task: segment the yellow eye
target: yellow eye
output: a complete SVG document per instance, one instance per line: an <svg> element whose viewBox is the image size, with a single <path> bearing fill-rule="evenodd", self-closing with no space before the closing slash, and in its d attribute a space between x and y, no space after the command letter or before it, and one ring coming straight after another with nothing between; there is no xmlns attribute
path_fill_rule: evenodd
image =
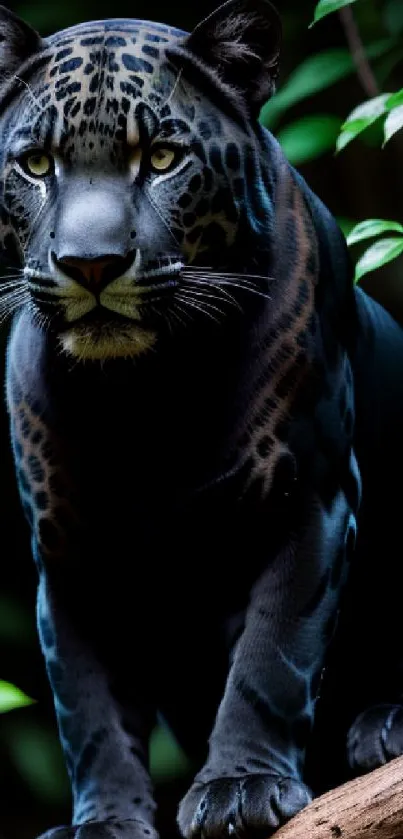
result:
<svg viewBox="0 0 403 839"><path fill-rule="evenodd" d="M53 163L52 159L49 155L39 152L26 155L22 163L24 169L31 175L38 178L42 178L48 175L53 170Z"/></svg>
<svg viewBox="0 0 403 839"><path fill-rule="evenodd" d="M157 146L152 152L151 157L151 165L154 170L161 171L167 170L172 164L175 160L177 156L176 152L173 148L161 146Z"/></svg>

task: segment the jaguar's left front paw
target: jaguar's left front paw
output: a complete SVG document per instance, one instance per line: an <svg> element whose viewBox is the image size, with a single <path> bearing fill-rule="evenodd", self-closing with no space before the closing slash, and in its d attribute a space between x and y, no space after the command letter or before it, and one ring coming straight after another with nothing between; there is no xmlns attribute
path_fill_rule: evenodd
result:
<svg viewBox="0 0 403 839"><path fill-rule="evenodd" d="M119 821L115 820L86 822L80 825L60 827L52 829L41 835L38 839L158 839L158 835L154 829L149 823L140 819L126 820Z"/></svg>
<svg viewBox="0 0 403 839"><path fill-rule="evenodd" d="M384 764L403 753L403 705L384 704L371 707L358 716L349 731L347 742L347 749L349 765L357 773L367 772Z"/></svg>
<svg viewBox="0 0 403 839"><path fill-rule="evenodd" d="M265 839L311 801L311 794L307 787L293 778L267 774L246 776L239 778L219 778L204 784L195 783L181 802L178 815L178 822L181 832L186 839L196 839L201 836L205 839L227 839L232 836L254 839Z"/></svg>

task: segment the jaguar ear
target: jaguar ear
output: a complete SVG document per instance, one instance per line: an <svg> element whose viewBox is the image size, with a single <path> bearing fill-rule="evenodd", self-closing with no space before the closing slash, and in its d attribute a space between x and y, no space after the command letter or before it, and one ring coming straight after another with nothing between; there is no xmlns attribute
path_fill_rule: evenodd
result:
<svg viewBox="0 0 403 839"><path fill-rule="evenodd" d="M242 97L252 113L257 116L261 107L274 92L279 68L279 59L282 35L281 21L277 12L268 0L229 0L196 26L192 33L186 39L183 46L217 74L221 80L236 90Z"/></svg>
<svg viewBox="0 0 403 839"><path fill-rule="evenodd" d="M0 5L0 85L15 72L29 57L37 52L43 47L43 43L38 33L8 9Z"/></svg>

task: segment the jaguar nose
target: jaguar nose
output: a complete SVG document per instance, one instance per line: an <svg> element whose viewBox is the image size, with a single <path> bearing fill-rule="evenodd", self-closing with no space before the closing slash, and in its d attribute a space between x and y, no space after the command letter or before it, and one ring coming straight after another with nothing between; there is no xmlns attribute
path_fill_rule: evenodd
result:
<svg viewBox="0 0 403 839"><path fill-rule="evenodd" d="M131 251L127 256L123 257L116 255L107 254L96 258L84 258L65 256L59 259L53 254L53 261L55 265L60 271L91 291L98 293L110 283L125 273L133 262L135 257L135 251Z"/></svg>

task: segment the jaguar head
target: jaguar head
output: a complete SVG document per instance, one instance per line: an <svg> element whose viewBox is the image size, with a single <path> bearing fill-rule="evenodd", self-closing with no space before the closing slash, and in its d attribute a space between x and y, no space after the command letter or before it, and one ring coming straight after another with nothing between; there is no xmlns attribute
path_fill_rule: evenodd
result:
<svg viewBox="0 0 403 839"><path fill-rule="evenodd" d="M100 359L139 355L155 346L162 330L179 328L194 318L225 318L237 305L237 295L255 289L245 248L248 215L260 213L250 195L260 189L255 140L260 108L272 92L277 74L280 32L278 15L266 0L230 0L188 34L168 26L136 20L111 20L80 24L44 39L8 10L0 8L0 144L1 224L3 250L16 249L21 267L15 278L3 281L2 309L28 305L39 324L53 334L62 350L78 359Z"/></svg>

